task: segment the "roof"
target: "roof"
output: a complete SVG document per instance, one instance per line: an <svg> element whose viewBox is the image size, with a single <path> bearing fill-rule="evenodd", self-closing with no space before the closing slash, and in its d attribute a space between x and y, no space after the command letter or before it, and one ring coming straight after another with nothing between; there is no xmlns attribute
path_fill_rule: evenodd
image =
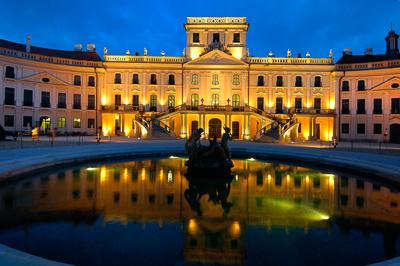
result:
<svg viewBox="0 0 400 266"><path fill-rule="evenodd" d="M347 64L362 63L375 62L391 60L395 60L400 59L400 54L393 55L381 54L377 54L375 55L344 55L335 63L338 64Z"/></svg>
<svg viewBox="0 0 400 266"><path fill-rule="evenodd" d="M33 46L30 47L30 53L42 55L47 56L65 58L77 60L96 61L102 61L101 57L94 51L72 51L52 49L45 48ZM9 41L0 38L0 47L25 52L26 50L26 45Z"/></svg>

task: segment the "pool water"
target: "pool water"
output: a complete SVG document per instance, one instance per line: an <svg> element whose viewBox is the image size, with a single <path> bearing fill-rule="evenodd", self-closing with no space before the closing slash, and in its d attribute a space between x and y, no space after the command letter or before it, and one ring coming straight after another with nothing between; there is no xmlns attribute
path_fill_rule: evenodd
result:
<svg viewBox="0 0 400 266"><path fill-rule="evenodd" d="M230 174L206 173L208 179L185 174L184 158L171 157L167 158L85 165L73 168L59 169L1 185L0 190L0 243L48 259L76 265L246 265L365 265L400 256L400 193L391 186L363 177L338 174L296 166L250 159L234 160L235 166Z"/></svg>

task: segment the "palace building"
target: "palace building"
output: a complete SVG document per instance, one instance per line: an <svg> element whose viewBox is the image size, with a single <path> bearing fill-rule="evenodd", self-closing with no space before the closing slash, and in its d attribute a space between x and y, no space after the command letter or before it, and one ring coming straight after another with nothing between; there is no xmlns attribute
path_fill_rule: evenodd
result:
<svg viewBox="0 0 400 266"><path fill-rule="evenodd" d="M30 39L24 45L0 39L0 124L7 132L28 131L33 126L39 126L44 133L55 127L59 133L96 134L107 136L151 137L155 128L171 137L187 138L193 130L201 127L205 129L206 137L220 137L224 126L230 127L233 138L275 141L294 139L301 140L331 140L334 135L344 139L380 139L388 127L388 139L395 141L392 137L398 130L396 126L390 126L398 119L387 107L386 101L392 101L396 107L396 98L390 95L396 91L397 77L399 72L397 38L394 32L389 39L391 53L386 56L360 56L344 55L335 66L331 51L327 58L312 58L310 54L293 56L289 49L285 57L276 57L271 51L264 57L250 56L245 42L249 26L245 17L188 17L184 27L186 34L186 45L182 56L167 56L163 51L160 56L149 56L145 48L143 55L127 52L123 55L112 55L105 48L102 59L91 44L84 52L79 44L73 52L31 46ZM378 90L382 95L384 111L382 115L344 114L339 106L346 100L354 105L360 94L368 104L364 103L368 110L372 94L377 95ZM345 82L352 85L364 78L365 92L344 92L341 88ZM369 133L377 122L370 121L381 121L381 135ZM364 123L364 134L356 133L355 128Z"/></svg>

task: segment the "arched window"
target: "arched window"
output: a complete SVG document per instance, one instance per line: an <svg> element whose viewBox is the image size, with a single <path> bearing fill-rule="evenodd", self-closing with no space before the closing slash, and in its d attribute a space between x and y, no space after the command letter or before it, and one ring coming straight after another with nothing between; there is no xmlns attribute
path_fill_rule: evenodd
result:
<svg viewBox="0 0 400 266"><path fill-rule="evenodd" d="M233 85L240 85L240 78L238 74L234 74L233 77L233 82L232 80Z"/></svg>
<svg viewBox="0 0 400 266"><path fill-rule="evenodd" d="M276 86L278 87L282 87L283 85L283 77L281 76L277 76L276 82Z"/></svg>
<svg viewBox="0 0 400 266"><path fill-rule="evenodd" d="M171 74L168 76L168 85L175 85L175 75Z"/></svg>
<svg viewBox="0 0 400 266"><path fill-rule="evenodd" d="M175 96L173 95L168 95L168 108L172 108L175 107Z"/></svg>
<svg viewBox="0 0 400 266"><path fill-rule="evenodd" d="M121 84L121 74L120 73L116 73L114 79L114 83L117 84Z"/></svg>
<svg viewBox="0 0 400 266"><path fill-rule="evenodd" d="M198 75L197 74L193 74L192 77L192 82L191 80L192 85L198 85L199 81L198 79Z"/></svg>
<svg viewBox="0 0 400 266"><path fill-rule="evenodd" d="M217 74L213 74L212 77L212 85L219 85L219 81L218 76Z"/></svg>
<svg viewBox="0 0 400 266"><path fill-rule="evenodd" d="M217 94L212 94L212 98L211 103L213 106L218 106L219 104L219 95Z"/></svg>
<svg viewBox="0 0 400 266"><path fill-rule="evenodd" d="M295 86L298 87L302 87L302 77L300 76L296 76L295 81Z"/></svg>
<svg viewBox="0 0 400 266"><path fill-rule="evenodd" d="M314 80L314 87L322 87L321 78L320 76L316 76Z"/></svg>
<svg viewBox="0 0 400 266"><path fill-rule="evenodd" d="M238 94L234 94L232 97L232 107L239 107L240 105L240 96Z"/></svg>
<svg viewBox="0 0 400 266"><path fill-rule="evenodd" d="M199 95L197 94L192 94L191 97L191 106L193 107L197 107L199 104Z"/></svg>
<svg viewBox="0 0 400 266"><path fill-rule="evenodd" d="M157 78L156 74L151 74L150 83L150 84L155 85L157 84Z"/></svg>
<svg viewBox="0 0 400 266"><path fill-rule="evenodd" d="M132 84L139 84L139 75L137 74L133 74L132 80Z"/></svg>
<svg viewBox="0 0 400 266"><path fill-rule="evenodd" d="M257 81L257 86L264 86L264 76L260 76L262 75L258 76Z"/></svg>

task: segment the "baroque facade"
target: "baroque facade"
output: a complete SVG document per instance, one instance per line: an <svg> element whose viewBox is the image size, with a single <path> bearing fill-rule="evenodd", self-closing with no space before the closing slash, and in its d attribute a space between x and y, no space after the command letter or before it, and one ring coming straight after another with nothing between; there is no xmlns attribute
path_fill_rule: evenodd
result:
<svg viewBox="0 0 400 266"><path fill-rule="evenodd" d="M271 52L265 57L250 57L246 44L246 37L249 26L245 17L188 17L185 25L186 35L186 45L183 56L166 56L164 52L159 56L149 56L146 49L143 55L136 54L112 55L105 48L103 59L90 47L85 51L64 51L31 46L28 38L26 45L0 40L0 88L0 124L8 131L26 131L32 126L39 126L43 132L55 127L60 132L74 132L109 136L118 135L134 137L144 137L151 132L151 124L156 124L171 135L183 138L188 137L194 129L201 127L205 129L206 137L220 137L224 126L230 127L234 139L258 139L268 137L268 133L278 129L278 138L309 140L331 140L334 135L344 139L360 138L357 134L340 134L342 125L347 118L339 111L343 92L339 89L345 79L357 80L361 76L375 75L374 80L365 84L368 93L369 87L389 79L396 83L394 78L399 72L399 63L391 57L387 61L388 67L375 67L373 71L355 65L353 71L342 71L341 67L349 67L348 60L342 64L345 54L335 67L331 53L328 58L312 58L308 52L305 57L293 56L289 50L286 57L276 57ZM389 115L385 121L395 122ZM388 122L382 128L391 128ZM362 138L371 139L368 134ZM350 101L355 102L355 95ZM388 133L394 135L395 131Z"/></svg>

